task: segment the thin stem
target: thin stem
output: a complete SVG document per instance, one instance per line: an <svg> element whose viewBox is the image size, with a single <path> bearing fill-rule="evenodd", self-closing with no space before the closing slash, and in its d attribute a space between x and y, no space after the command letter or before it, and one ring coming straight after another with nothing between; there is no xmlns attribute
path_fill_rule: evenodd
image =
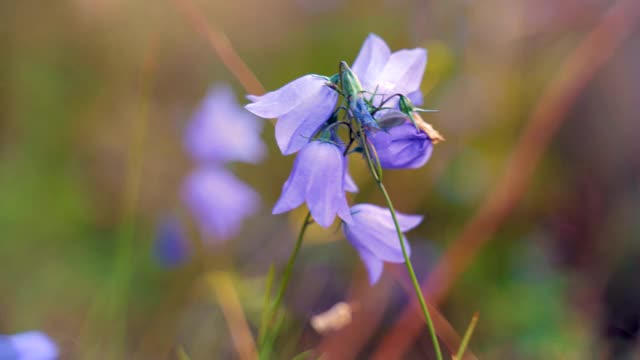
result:
<svg viewBox="0 0 640 360"><path fill-rule="evenodd" d="M480 315L476 312L473 316L469 325L464 335L461 343L455 358L455 360L462 360L469 343L472 335L474 331Z"/></svg>
<svg viewBox="0 0 640 360"><path fill-rule="evenodd" d="M392 202L384 185L381 181L377 181L377 184L384 196L390 211L397 232L406 266L413 284L416 294L419 300L420 306L428 326L429 330L436 354L438 360L442 360L442 356L435 329L418 281L404 244L402 232L400 228Z"/></svg>
<svg viewBox="0 0 640 360"><path fill-rule="evenodd" d="M374 166L374 162L368 149L367 139L365 134L364 139L364 150L370 170L378 186L384 197L391 214L395 227L400 244L405 263L417 296L419 300L420 306L426 322L428 326L431 337L436 354L438 360L442 360L442 355L434 326L427 306L414 270L403 240L403 235L396 214L393 204L387 191L382 181L381 170L380 168Z"/></svg>
<svg viewBox="0 0 640 360"><path fill-rule="evenodd" d="M280 284L276 298L266 319L261 325L259 333L259 342L261 351L266 338L268 328L275 318L287 288L294 264L302 244L303 239L307 228L311 223L311 213L308 212L301 227L294 249L290 256L282 276L282 280Z"/></svg>

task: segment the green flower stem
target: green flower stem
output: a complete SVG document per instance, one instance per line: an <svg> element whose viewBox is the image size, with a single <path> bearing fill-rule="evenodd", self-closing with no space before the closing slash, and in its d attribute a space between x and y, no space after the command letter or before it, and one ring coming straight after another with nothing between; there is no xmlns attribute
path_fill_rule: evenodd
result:
<svg viewBox="0 0 640 360"><path fill-rule="evenodd" d="M275 334L271 334L271 336L267 337L267 331L276 316L287 288L294 264L302 244L307 227L312 223L310 211L308 212L301 227L294 249L290 256L284 271L280 285L274 302L265 321L262 322L259 333L259 344L261 351L261 353L266 341L271 341L275 338ZM262 352L260 358L264 358Z"/></svg>
<svg viewBox="0 0 640 360"><path fill-rule="evenodd" d="M417 296L419 300L420 306L426 322L428 326L431 337L436 354L438 360L442 360L442 355L434 326L427 306L414 270L406 249L403 239L403 235L398 222L395 210L389 195L381 179L381 172L379 168L374 166L375 161L371 157L366 138L366 136L363 136L365 139L363 148L370 170L376 181L378 187L383 194L390 211L397 233L405 263L414 287Z"/></svg>

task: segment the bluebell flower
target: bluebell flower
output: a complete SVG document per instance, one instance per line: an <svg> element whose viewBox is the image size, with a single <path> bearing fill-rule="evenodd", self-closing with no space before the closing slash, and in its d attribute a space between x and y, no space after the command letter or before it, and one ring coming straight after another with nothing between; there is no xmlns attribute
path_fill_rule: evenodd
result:
<svg viewBox="0 0 640 360"><path fill-rule="evenodd" d="M182 196L184 201L196 219L204 235L209 239L215 241L225 240L236 235L240 231L242 222L249 216L254 214L259 209L259 196L251 187L239 180L230 172L222 168L210 167L200 167L191 173L183 183Z"/></svg>
<svg viewBox="0 0 640 360"><path fill-rule="evenodd" d="M263 126L263 122L244 110L237 102L231 88L227 85L217 85L211 89L190 122L185 132L185 145L192 157L199 162L215 163L222 164L234 161L250 163L256 163L263 159L266 148L260 137Z"/></svg>
<svg viewBox="0 0 640 360"><path fill-rule="evenodd" d="M417 129L412 123L405 122L400 125L389 128L384 131L379 131L370 133L368 138L376 151L381 167L387 169L419 168L427 162L431 155L433 148L432 141L426 133Z"/></svg>
<svg viewBox="0 0 640 360"><path fill-rule="evenodd" d="M156 231L156 236L154 244L154 257L163 266L170 268L178 266L188 260L191 254L191 249L189 241L185 235L183 227L178 218L174 217L167 217L158 224Z"/></svg>
<svg viewBox="0 0 640 360"><path fill-rule="evenodd" d="M389 209L370 204L357 204L351 208L352 223L343 223L342 227L346 238L357 250L368 272L370 284L375 284L381 276L383 268L383 262L404 263L404 259L396 231ZM404 233L414 228L422 222L423 217L419 215L408 215L395 212L401 229ZM410 245L403 236L406 249L410 255Z"/></svg>
<svg viewBox="0 0 640 360"><path fill-rule="evenodd" d="M379 105L383 96L388 97L395 94L401 94L407 96L416 104L420 104L422 97L420 87L427 62L427 52L424 48L404 49L392 53L386 43L378 35L370 34L365 41L351 68L358 78L367 97L371 97L373 93L378 94L372 97L374 105ZM385 107L394 107L397 103L397 98L385 103Z"/></svg>
<svg viewBox="0 0 640 360"><path fill-rule="evenodd" d="M314 220L323 227L329 227L333 222L336 215L346 222L351 222L351 214L347 202L345 192L345 185L348 181L346 175L346 161L339 146L334 143L316 140L310 142L304 146L294 161L292 172L283 187L282 194L273 209L273 214L278 214L289 211L299 206L305 201Z"/></svg>
<svg viewBox="0 0 640 360"><path fill-rule="evenodd" d="M291 82L279 89L260 96L249 95L248 97L253 103L246 105L246 109L254 114L264 118L278 118L275 129L276 142L284 155L295 153L305 146L317 131L333 113L338 99L338 93L327 86L328 78L316 75L306 75Z"/></svg>
<svg viewBox="0 0 640 360"><path fill-rule="evenodd" d="M11 335L0 335L0 359L5 360L53 360L58 358L58 349L55 343L45 334L39 331L30 331Z"/></svg>

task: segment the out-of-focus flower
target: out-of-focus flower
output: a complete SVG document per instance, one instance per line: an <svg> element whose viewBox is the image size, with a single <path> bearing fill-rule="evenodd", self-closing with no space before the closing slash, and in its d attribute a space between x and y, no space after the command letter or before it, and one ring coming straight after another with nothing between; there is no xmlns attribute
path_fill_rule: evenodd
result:
<svg viewBox="0 0 640 360"><path fill-rule="evenodd" d="M170 268L178 266L188 260L191 254L191 249L190 244L185 235L182 225L178 219L174 217L168 217L160 222L156 230L156 236L154 246L154 257L163 266Z"/></svg>
<svg viewBox="0 0 640 360"><path fill-rule="evenodd" d="M284 155L295 153L308 143L313 136L334 111L338 97L338 93L326 85L330 82L328 78L316 75L306 75L291 82L279 89L260 96L249 95L248 97L253 103L246 105L246 109L254 114L264 118L278 118L275 129L276 142Z"/></svg>
<svg viewBox="0 0 640 360"><path fill-rule="evenodd" d="M244 110L237 102L231 88L226 85L219 85L212 88L193 117L185 132L185 145L193 158L200 162L223 164L229 162L236 161L250 163L258 163L264 156L266 148L260 137L263 126L263 122Z"/></svg>
<svg viewBox="0 0 640 360"><path fill-rule="evenodd" d="M386 169L418 168L422 166L427 162L431 155L433 148L432 142L426 133L417 129L413 124L406 122L398 126L395 126L383 131L372 132L368 138L375 149L381 166Z"/></svg>
<svg viewBox="0 0 640 360"><path fill-rule="evenodd" d="M312 141L305 146L296 157L291 174L285 183L280 197L273 209L273 214L279 214L294 209L306 201L308 207L314 220L323 227L329 227L337 215L346 222L351 222L351 216L345 194L345 172L346 168L345 161L339 146L333 143L324 141Z"/></svg>
<svg viewBox="0 0 640 360"><path fill-rule="evenodd" d="M259 136L264 124L240 106L236 101L231 88L227 85L217 85L212 88L187 127L185 134L185 145L188 151L198 163L197 167L185 180L182 187L183 200L194 216L202 232L208 239L220 241L234 236L239 232L243 220L257 211L259 204L259 197L256 192L223 167L228 163L236 161L240 162L255 163L263 159L266 148ZM169 263L179 261L181 257L187 256L188 248L183 248L187 243L177 241L180 237L175 230L167 227L165 237L158 245L156 252Z"/></svg>
<svg viewBox="0 0 640 360"><path fill-rule="evenodd" d="M0 335L0 359L5 360L52 360L58 358L58 349L55 343L45 334L39 331L31 331L10 335Z"/></svg>
<svg viewBox="0 0 640 360"><path fill-rule="evenodd" d="M240 231L241 225L245 218L255 213L259 206L259 196L253 189L238 179L229 171L221 168L207 167L200 167L192 172L184 182L182 192L183 199L195 217L204 235L214 240L225 240L236 235Z"/></svg>
<svg viewBox="0 0 640 360"><path fill-rule="evenodd" d="M347 239L357 250L368 271L370 284L374 284L378 281L382 273L384 261L395 263L403 263L404 259L394 224L389 209L370 204L357 204L351 208L352 223L343 223L343 230ZM419 215L409 215L396 212L396 217L403 232L409 231L419 225L422 221L423 217ZM406 251L410 254L409 244L403 236Z"/></svg>
<svg viewBox="0 0 640 360"><path fill-rule="evenodd" d="M420 86L427 62L427 51L421 48L409 49L403 49L392 53L386 43L378 35L370 34L365 41L351 69L357 76L367 94L378 94L373 97L373 103L377 106L381 101L383 96L387 97L397 94L402 94L419 103L421 99ZM386 103L385 107L393 107L398 102L397 98Z"/></svg>

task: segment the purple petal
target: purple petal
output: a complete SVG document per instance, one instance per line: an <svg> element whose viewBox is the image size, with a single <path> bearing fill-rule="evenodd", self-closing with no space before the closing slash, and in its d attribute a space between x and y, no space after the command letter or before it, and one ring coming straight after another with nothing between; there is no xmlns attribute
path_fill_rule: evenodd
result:
<svg viewBox="0 0 640 360"><path fill-rule="evenodd" d="M156 231L156 236L154 244L154 257L163 267L172 268L182 264L189 259L191 251L190 243L186 237L179 219L175 217L167 217L160 222Z"/></svg>
<svg viewBox="0 0 640 360"><path fill-rule="evenodd" d="M346 198L344 188L344 158L339 147L331 143L319 141L313 141L305 146L296 157L291 174L283 187L283 191L273 210L274 214L280 213L291 210L305 201L315 221L323 227L331 226L337 214L346 222L351 222L351 215Z"/></svg>
<svg viewBox="0 0 640 360"><path fill-rule="evenodd" d="M301 167L299 157L295 159L290 176L284 184L282 192L280 197L274 206L272 213L274 215L283 213L294 209L301 205L305 201L306 185L300 185L306 183L306 179L308 179L308 174L306 174L308 168L304 166Z"/></svg>
<svg viewBox="0 0 640 360"><path fill-rule="evenodd" d="M397 93L406 95L419 89L427 62L427 52L425 49L418 48L414 49L404 49L393 53L389 58L377 81L379 88L379 93L390 95Z"/></svg>
<svg viewBox="0 0 640 360"><path fill-rule="evenodd" d="M30 331L12 335L0 336L0 359L31 360L52 360L58 358L58 349L55 343L45 334L39 331Z"/></svg>
<svg viewBox="0 0 640 360"><path fill-rule="evenodd" d="M348 240L356 247L365 247L377 257L383 260L391 262L404 262L404 258L392 218L388 209L369 204L359 204L352 207L353 223L343 225L344 232ZM402 231L408 230L418 225L423 220L421 216L396 213ZM403 239L407 253L410 257L410 246L403 235Z"/></svg>
<svg viewBox="0 0 640 360"><path fill-rule="evenodd" d="M402 125L391 128L386 132L380 131L370 134L369 138L375 149L381 166L386 169L418 168L424 165L430 158L433 148L432 142L426 134L416 129L414 125L407 123Z"/></svg>
<svg viewBox="0 0 640 360"><path fill-rule="evenodd" d="M351 176L348 171L348 169L345 169L344 178L344 187L345 191L353 193L357 193L359 190L357 185L354 180Z"/></svg>
<svg viewBox="0 0 640 360"><path fill-rule="evenodd" d="M224 240L234 236L239 232L243 221L249 216L254 214L259 206L259 195L247 185L236 178L227 170L215 168L202 167L194 171L185 181L183 185L183 199L198 222L203 233L214 240Z"/></svg>
<svg viewBox="0 0 640 360"><path fill-rule="evenodd" d="M246 105L245 108L256 115L265 118L277 118L291 111L309 99L315 97L317 92L325 86L327 79L317 75L305 75L287 84L279 89L260 96L250 95L248 97L253 103Z"/></svg>
<svg viewBox="0 0 640 360"><path fill-rule="evenodd" d="M296 152L306 145L321 126L330 116L334 110L338 95L335 91L323 85L313 96L308 98L291 111L279 117L277 122L275 131L276 141L283 154L288 155Z"/></svg>
<svg viewBox="0 0 640 360"><path fill-rule="evenodd" d="M421 106L423 103L424 99L421 90L416 90L406 95L414 106Z"/></svg>
<svg viewBox="0 0 640 360"><path fill-rule="evenodd" d="M367 220L362 220L362 222L379 222L387 228L395 230L395 226L389 210L390 209L371 204L358 204L351 207L352 213L362 213ZM400 226L401 231L406 232L418 226L423 221L423 216L421 215L406 214L396 211L396 218Z"/></svg>
<svg viewBox="0 0 640 360"><path fill-rule="evenodd" d="M333 222L337 213L344 221L351 222L351 215L346 200L344 189L344 158L338 146L328 143L317 141L308 145L303 161L307 162L310 169L306 197L309 209L315 221L320 225L324 227L329 227Z"/></svg>
<svg viewBox="0 0 640 360"><path fill-rule="evenodd" d="M223 163L233 161L241 161L251 163L258 163L263 157L265 152L265 146L260 138L263 123L242 108L236 101L231 88L225 85L219 85L212 88L188 125L185 134L185 146L193 157L199 161Z"/></svg>
<svg viewBox="0 0 640 360"><path fill-rule="evenodd" d="M364 88L368 90L373 91L375 87L377 79L383 70L391 54L390 50L386 43L378 36L374 34L369 34L353 64L352 70L358 77Z"/></svg>
<svg viewBox="0 0 640 360"><path fill-rule="evenodd" d="M364 264L368 274L369 280L370 285L377 283L381 276L384 266L383 261L378 258L372 253L364 247L357 248L360 257Z"/></svg>

